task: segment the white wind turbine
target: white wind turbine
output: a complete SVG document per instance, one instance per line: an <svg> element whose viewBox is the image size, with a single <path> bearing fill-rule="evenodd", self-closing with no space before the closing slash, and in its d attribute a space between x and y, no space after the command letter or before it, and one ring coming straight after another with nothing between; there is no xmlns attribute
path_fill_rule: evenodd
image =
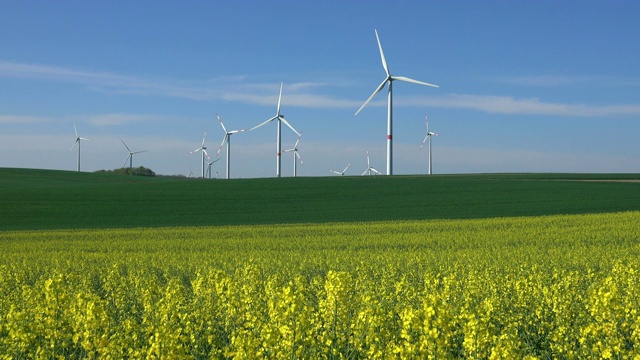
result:
<svg viewBox="0 0 640 360"><path fill-rule="evenodd" d="M76 127L74 123L74 129L76 137L75 141L71 148L70 149L71 152L77 143L78 147L78 151L77 164L77 172L80 172L80 151L81 149L80 144L82 140L89 140L88 138L84 138L79 136Z"/></svg>
<svg viewBox="0 0 640 360"><path fill-rule="evenodd" d="M349 168L350 164L349 162L347 166L346 166L342 172L339 172L334 170L330 170L330 172L332 172L338 175L344 176L345 173L348 168Z"/></svg>
<svg viewBox="0 0 640 360"><path fill-rule="evenodd" d="M428 117L426 117L426 124L427 132L425 137L422 143L420 148L422 148L427 140L429 141L428 156L428 174L431 175L432 173L432 136L438 136L438 134L433 132L430 132L429 130Z"/></svg>
<svg viewBox="0 0 640 360"><path fill-rule="evenodd" d="M276 177L281 177L281 152L282 154L281 145L281 125L283 122L295 133L300 137L300 133L293 128L280 112L281 99L282 91L282 82L281 84L279 98L278 97L277 111L275 116L252 128L249 131L256 129L267 124L272 121L277 120L277 127L276 150L277 161L276 168Z"/></svg>
<svg viewBox="0 0 640 360"><path fill-rule="evenodd" d="M297 178L297 160L300 160L301 165L303 165L303 161L298 153L298 146L302 133L303 132L301 132L293 148L285 150L283 150L283 153L289 152L293 151L294 154L293 159L293 176Z"/></svg>
<svg viewBox="0 0 640 360"><path fill-rule="evenodd" d="M230 179L230 145L231 135L238 133L246 131L244 130L236 130L228 131L225 127L220 117L216 112L216 115L225 133L225 135L219 148L216 154L216 158L218 156L226 141L227 146L226 155L226 179Z"/></svg>
<svg viewBox="0 0 640 360"><path fill-rule="evenodd" d="M373 172L375 176L375 174L382 175L381 173L370 165L370 160L368 150L367 152L367 162L368 168L362 173L362 177L363 176L368 173L369 176Z"/></svg>
<svg viewBox="0 0 640 360"><path fill-rule="evenodd" d="M428 86L434 87L438 87L438 85L428 83L401 76L394 76L390 74L382 48L378 35L377 30L375 31L383 67L386 73L386 77L383 81L355 114L356 115L381 91L388 82L388 98L387 121L387 170L386 168L387 175L393 175L392 156L392 121L393 117L392 104L392 89L393 81L396 80Z"/></svg>
<svg viewBox="0 0 640 360"><path fill-rule="evenodd" d="M205 130L203 137L202 143L200 148L194 150L189 153L190 154L197 153L195 152L201 151L202 153L202 176L204 179L205 175L205 155L209 160L210 158L206 150L207 149L205 146L206 132Z"/></svg>
<svg viewBox="0 0 640 360"><path fill-rule="evenodd" d="M133 152L130 149L122 139L120 138L121 141L126 148L129 153L127 159L126 159L124 164L123 167L126 166L126 163L129 162L129 167L131 170L132 166L132 158L134 154L135 154L147 152L150 150L148 150Z"/></svg>
<svg viewBox="0 0 640 360"><path fill-rule="evenodd" d="M216 159L216 160L209 162L211 161L206 161L208 166L207 173L208 178L211 179L211 166L216 162L220 160L221 159ZM216 173L216 179L217 177L217 171Z"/></svg>

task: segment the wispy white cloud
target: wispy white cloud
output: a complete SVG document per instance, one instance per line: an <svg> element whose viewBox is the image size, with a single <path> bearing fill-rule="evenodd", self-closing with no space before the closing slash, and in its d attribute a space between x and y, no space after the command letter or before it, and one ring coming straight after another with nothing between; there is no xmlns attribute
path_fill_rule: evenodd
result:
<svg viewBox="0 0 640 360"><path fill-rule="evenodd" d="M407 97L399 99L395 102L401 105L421 106L470 109L489 113L513 115L543 115L585 117L600 117L617 116L640 115L640 105L610 105L602 106L582 104L569 104L545 102L537 98L524 98L520 99L508 96L475 95L451 94L446 96L436 97Z"/></svg>
<svg viewBox="0 0 640 360"><path fill-rule="evenodd" d="M530 76L518 76L498 78L492 78L491 81L504 83L521 86L534 87L553 87L577 85L602 86L636 86L640 85L640 80L626 77L589 75L534 75Z"/></svg>
<svg viewBox="0 0 640 360"><path fill-rule="evenodd" d="M24 64L0 61L0 76L81 84L91 89L121 94L151 95L182 98L200 101L220 100L269 106L277 103L279 83L247 83L244 76L235 76L190 83L164 82L104 72L94 72L43 65ZM640 105L634 104L606 105L572 104L548 102L535 98L518 98L506 96L457 94L450 94L444 96L432 97L418 96L400 97L394 100L399 106L423 106L466 109L498 114L519 115L540 115L586 117L602 117L640 115ZM330 82L306 82L284 84L283 97L288 106L312 108L348 108L357 109L362 103L362 99L348 99L317 93L323 89L334 87ZM510 80L525 85L556 85L595 80L594 78L582 77L539 76L514 78ZM97 125L118 124L145 120L143 115L132 115L113 114L103 117L96 118L92 121ZM386 101L378 100L369 106L386 106ZM0 122L15 122L17 118L0 118ZM28 121L27 116L21 122Z"/></svg>
<svg viewBox="0 0 640 360"><path fill-rule="evenodd" d="M46 117L33 116L13 115L4 115L0 114L0 124L26 124L43 123L51 121L51 119Z"/></svg>
<svg viewBox="0 0 640 360"><path fill-rule="evenodd" d="M95 91L104 91L120 94L155 95L188 99L200 101L218 100L224 100L263 105L273 105L277 100L279 84L269 83L245 83L246 76L236 76L211 79L207 81L186 83L177 81L171 82L165 82L104 72L85 71L45 65L15 63L0 61L0 76L37 80L79 84ZM287 102L289 106L312 107L344 107L355 106L353 102L337 99L324 95L313 95L310 91L332 85L325 82L307 82L284 84L284 91L288 93Z"/></svg>
<svg viewBox="0 0 640 360"><path fill-rule="evenodd" d="M106 114L92 115L88 117L88 122L94 125L101 126L113 126L131 124L131 123L146 122L165 120L169 119L169 117L160 115L142 114L135 114L115 113L113 114Z"/></svg>

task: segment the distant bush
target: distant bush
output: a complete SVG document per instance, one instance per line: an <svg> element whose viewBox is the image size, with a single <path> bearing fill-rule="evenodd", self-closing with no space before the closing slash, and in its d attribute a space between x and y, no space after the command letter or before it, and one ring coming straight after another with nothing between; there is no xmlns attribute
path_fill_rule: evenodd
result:
<svg viewBox="0 0 640 360"><path fill-rule="evenodd" d="M145 176L156 176L155 172L148 168L141 166L137 168L122 168L111 170L99 170L95 173L108 173L124 175Z"/></svg>

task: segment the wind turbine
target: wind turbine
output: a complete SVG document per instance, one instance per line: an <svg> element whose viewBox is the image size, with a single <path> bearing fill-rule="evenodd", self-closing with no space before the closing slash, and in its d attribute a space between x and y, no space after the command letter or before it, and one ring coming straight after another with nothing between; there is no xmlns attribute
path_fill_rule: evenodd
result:
<svg viewBox="0 0 640 360"><path fill-rule="evenodd" d="M298 146L302 133L303 132L301 132L293 148L285 150L283 150L283 153L293 151L294 154L293 159L293 176L296 177L297 175L297 160L299 159L301 164L303 165L303 161L298 153Z"/></svg>
<svg viewBox="0 0 640 360"><path fill-rule="evenodd" d="M281 175L281 125L283 122L295 133L299 136L302 135L293 128L280 112L281 99L282 91L282 84L281 82L280 91L277 107L277 111L275 116L270 118L262 123L250 129L249 131L256 129L267 124L272 121L277 120L277 127L276 150L277 161L276 164L276 177L280 177Z"/></svg>
<svg viewBox="0 0 640 360"><path fill-rule="evenodd" d="M79 136L76 127L74 123L74 129L76 137L75 141L71 148L70 149L71 152L77 143L78 147L78 151L77 164L77 172L80 172L80 151L81 149L80 144L82 140L89 140L88 138L84 138Z"/></svg>
<svg viewBox="0 0 640 360"><path fill-rule="evenodd" d="M205 146L206 132L205 130L203 137L202 143L200 148L194 150L189 153L190 154L197 153L195 152L201 151L202 153L202 176L204 179L205 175L205 155L209 160L210 158L206 150L207 149Z"/></svg>
<svg viewBox="0 0 640 360"><path fill-rule="evenodd" d="M381 175L381 173L370 165L370 160L368 150L367 152L367 162L368 168L362 173L362 177L363 176L368 173L369 177L373 171L375 176L375 174Z"/></svg>
<svg viewBox="0 0 640 360"><path fill-rule="evenodd" d="M429 129L428 121L428 117L426 115L426 124L427 132L425 137L420 147L421 148L422 148L427 140L429 141L428 156L429 161L428 164L428 174L431 175L432 173L432 136L438 136L438 134L433 132L430 132Z"/></svg>
<svg viewBox="0 0 640 360"><path fill-rule="evenodd" d="M132 166L132 158L134 154L142 153L144 152L148 152L149 150L140 151L136 152L132 152L123 140L120 138L121 141L126 148L129 153L129 154L123 166L123 167L126 166L126 163L129 162L129 167L131 170Z"/></svg>
<svg viewBox="0 0 640 360"><path fill-rule="evenodd" d="M220 146L216 154L216 158L218 156L226 141L227 146L226 157L226 179L230 179L230 143L231 135L237 133L246 131L244 130L236 130L228 131L225 127L220 117L216 112L216 115L222 127L225 132L225 136L224 136Z"/></svg>
<svg viewBox="0 0 640 360"><path fill-rule="evenodd" d="M355 114L356 116L388 83L388 98L387 121L387 170L386 168L387 175L393 175L392 156L392 121L393 117L392 104L392 85L395 80L433 87L439 87L436 85L424 82L401 76L394 76L390 74L387 64L379 38L377 31L376 29L375 32L383 67L385 71L386 75L385 79L383 81Z"/></svg>
<svg viewBox="0 0 640 360"><path fill-rule="evenodd" d="M212 162L206 161L208 166L207 174L209 179L211 179L211 166L216 162L220 160L221 159L217 159L213 161ZM217 171L216 173L216 179L217 177Z"/></svg>
<svg viewBox="0 0 640 360"><path fill-rule="evenodd" d="M350 164L350 162L344 169L342 172L340 172L333 170L331 170L329 171L339 175L344 176L345 173L348 168L349 168Z"/></svg>

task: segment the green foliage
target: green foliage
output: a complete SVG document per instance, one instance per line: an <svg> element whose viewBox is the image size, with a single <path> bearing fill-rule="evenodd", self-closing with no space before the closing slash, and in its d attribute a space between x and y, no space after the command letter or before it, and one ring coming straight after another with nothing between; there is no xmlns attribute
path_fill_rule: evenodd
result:
<svg viewBox="0 0 640 360"><path fill-rule="evenodd" d="M157 176L152 170L142 166L136 168L130 168L126 167L112 170L99 170L95 173L104 174L108 174L106 173L123 175L144 176Z"/></svg>
<svg viewBox="0 0 640 360"><path fill-rule="evenodd" d="M113 174L15 169L0 169L0 230L25 229L103 228L202 225L308 223L457 218L478 218L610 212L640 210L640 174L496 174L464 175L291 178L279 178L217 180L134 176L126 177ZM620 180L634 180L634 182L616 182ZM609 183L601 180L618 180Z"/></svg>

